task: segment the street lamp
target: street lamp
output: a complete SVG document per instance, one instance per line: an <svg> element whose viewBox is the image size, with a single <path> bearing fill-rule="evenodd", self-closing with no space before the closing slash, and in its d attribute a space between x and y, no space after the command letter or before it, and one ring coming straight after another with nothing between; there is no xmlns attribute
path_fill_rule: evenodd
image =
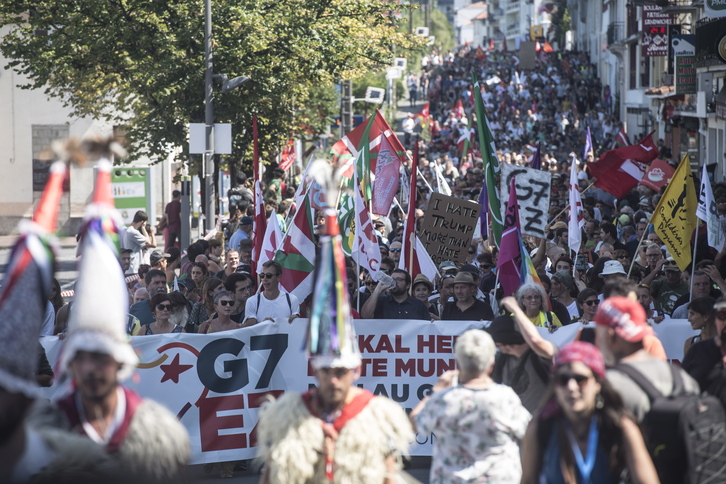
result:
<svg viewBox="0 0 726 484"><path fill-rule="evenodd" d="M212 23L211 0L205 0L205 131L205 145L203 171L204 175L205 194L204 209L206 217L205 230L209 232L215 228L215 186L213 177L214 173L214 117L213 94L213 80L217 78L222 80L222 93L228 93L251 79L246 76L239 76L229 80L226 74L214 75L213 70L213 61L211 41L212 33Z"/></svg>

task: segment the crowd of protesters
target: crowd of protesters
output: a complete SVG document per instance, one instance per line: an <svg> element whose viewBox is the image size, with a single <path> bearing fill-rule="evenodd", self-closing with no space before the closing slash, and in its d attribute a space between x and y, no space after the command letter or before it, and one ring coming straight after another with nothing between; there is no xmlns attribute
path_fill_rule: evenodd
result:
<svg viewBox="0 0 726 484"><path fill-rule="evenodd" d="M407 117L407 149L418 143L420 179L416 218L423 219L430 191L442 189L435 172L440 170L454 197L478 200L484 178L480 149L474 146L463 156L458 142L476 118L471 72L478 76L500 163L530 166L537 145L541 147L541 169L552 173L547 237L524 239L541 283L524 284L513 294L503 294L496 277L498 251L489 239L473 238L465 265L447 261L440 264L435 280L400 269L404 212L393 208L389 217L374 217L382 257L380 268L389 278L375 279L348 260L349 291L354 318L486 321L488 336L466 343L483 349L485 356L457 355L461 385L475 390L501 384L512 388L501 394L523 407L498 407L493 415L512 425L506 436L516 446L524 445L524 469L506 469L500 482L539 482L538 476L563 480L562 472L577 476L577 482L611 482L628 470L634 482L658 482L637 427L649 410L643 391L627 375L611 368L618 363L631 365L667 395L676 384L662 346L651 327L667 319L687 319L700 334L685 341L682 378L689 393L721 386L722 339L726 323L726 290L724 254L708 247L703 230L694 236L697 247L693 270L681 271L649 222L660 195L641 185L621 200L593 186L582 154L587 127L591 130L596 156L611 147L622 126L613 116L609 86L602 86L595 68L581 52L553 53L538 56L535 70L518 70L515 53L489 51L482 59L474 49L465 48L427 61L420 73L408 76L409 95L428 101L428 114ZM281 265L271 261L252 271L253 194L251 181L241 174L228 194L230 216L214 235L179 249L174 243L179 234L176 192L158 229L168 231L165 248L158 247L146 214L140 211L123 236L122 265L127 274L140 276L130 282L129 334L210 333L254 325L270 319L307 317L308 305L280 289ZM283 230L294 210L294 195L300 174L275 168L267 171L264 187L266 217L277 217ZM572 448L562 446L559 428L575 429L577 442L587 442L592 415L601 415L598 426L606 437L599 444L594 467L610 480L590 480L574 462ZM579 254L568 248L567 206L570 165L577 162L585 222ZM474 397L454 388L453 375L445 375L433 390L452 393L436 402L441 412L453 406L461 417L469 411L461 403L470 397L479 406L492 406L495 399ZM543 326L553 332L572 323L583 323L576 344L560 350L536 329ZM414 423L427 431L451 431L422 406L413 414ZM56 315L53 333L61 333L73 305L58 300L58 287L52 302ZM461 462L434 465L432 473L457 473L460 466L477 475L476 464L462 458ZM726 183L713 187L720 215L726 223ZM229 477L233 468L224 464L222 474ZM519 462L518 452L509 452L508 459ZM439 441L458 443L456 435ZM568 464L559 469L560 457Z"/></svg>

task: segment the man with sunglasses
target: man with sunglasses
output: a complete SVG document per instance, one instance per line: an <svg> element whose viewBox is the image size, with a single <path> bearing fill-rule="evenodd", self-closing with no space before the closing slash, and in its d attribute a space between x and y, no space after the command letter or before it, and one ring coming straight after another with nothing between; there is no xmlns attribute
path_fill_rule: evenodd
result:
<svg viewBox="0 0 726 484"><path fill-rule="evenodd" d="M391 272L394 283L393 287L386 287L382 282L378 282L370 297L361 308L361 318L366 319L407 319L430 320L430 314L423 302L409 295L409 291L411 284L411 278L409 273L401 269L396 269ZM388 294L383 294L384 290L388 290Z"/></svg>
<svg viewBox="0 0 726 484"><path fill-rule="evenodd" d="M268 320L273 321L279 318L287 318L289 323L299 316L300 307L298 299L294 294L280 292L279 284L282 273L282 266L277 261L267 261L262 266L259 276L264 291L254 296L249 298L245 306L244 327L252 326L260 322Z"/></svg>
<svg viewBox="0 0 726 484"><path fill-rule="evenodd" d="M234 294L235 304L232 310L231 319L238 323L241 323L245 313L246 302L255 292L255 283L251 275L246 273L236 273L236 272L227 276L224 285L226 290Z"/></svg>

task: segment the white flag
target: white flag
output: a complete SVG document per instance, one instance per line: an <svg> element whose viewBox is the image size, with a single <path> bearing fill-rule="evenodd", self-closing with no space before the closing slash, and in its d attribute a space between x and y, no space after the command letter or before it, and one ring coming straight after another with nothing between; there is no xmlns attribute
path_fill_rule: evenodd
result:
<svg viewBox="0 0 726 484"><path fill-rule="evenodd" d="M704 164L702 172L698 206L696 212L697 217L707 224L708 242L709 246L720 252L723 248L724 244L724 235L719 218L716 204L714 200L706 166Z"/></svg>
<svg viewBox="0 0 726 484"><path fill-rule="evenodd" d="M373 280L378 280L376 278L380 265L381 257L380 248L376 234L358 182L356 173L354 177L355 206L354 204L355 216L355 235L351 250L351 256L354 261L369 272Z"/></svg>
<svg viewBox="0 0 726 484"><path fill-rule="evenodd" d="M573 157L571 161L571 170L569 188L569 203L570 205L568 219L568 245L577 255L581 244L581 229L585 224L582 212L582 207L577 174L577 160Z"/></svg>
<svg viewBox="0 0 726 484"><path fill-rule="evenodd" d="M441 167L438 163L435 163L434 170L436 175L437 187L437 191L442 194L447 196L451 196L452 192L450 187L443 175Z"/></svg>
<svg viewBox="0 0 726 484"><path fill-rule="evenodd" d="M283 235L279 225L277 214L273 213L268 220L266 230L262 244L261 253L258 258L257 267L258 273L263 272L263 264L268 261L274 259L274 256L282 240Z"/></svg>

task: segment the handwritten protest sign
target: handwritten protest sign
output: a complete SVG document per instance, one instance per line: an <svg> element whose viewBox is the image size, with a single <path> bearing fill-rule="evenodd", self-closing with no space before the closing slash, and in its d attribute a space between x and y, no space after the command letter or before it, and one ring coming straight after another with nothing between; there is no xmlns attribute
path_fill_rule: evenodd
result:
<svg viewBox="0 0 726 484"><path fill-rule="evenodd" d="M420 238L430 256L436 265L448 260L464 264L478 219L481 207L478 203L436 193L432 193L424 219Z"/></svg>
<svg viewBox="0 0 726 484"><path fill-rule="evenodd" d="M550 198L551 177L550 173L505 163L501 163L502 173L500 183L500 200L509 200L509 188L511 179L515 176L515 182L521 228L523 234L539 237L544 237L547 223ZM505 214L506 206L502 205L502 218Z"/></svg>

